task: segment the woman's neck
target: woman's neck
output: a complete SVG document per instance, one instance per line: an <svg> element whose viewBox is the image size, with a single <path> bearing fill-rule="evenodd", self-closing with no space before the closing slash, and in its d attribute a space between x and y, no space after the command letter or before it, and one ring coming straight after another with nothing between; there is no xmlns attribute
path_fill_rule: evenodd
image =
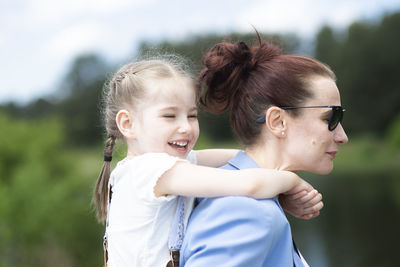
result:
<svg viewBox="0 0 400 267"><path fill-rule="evenodd" d="M245 149L245 153L252 159L262 168L280 170L295 171L290 165L288 160L285 157L285 153L275 144L267 143L269 144L263 143L265 144L251 146Z"/></svg>

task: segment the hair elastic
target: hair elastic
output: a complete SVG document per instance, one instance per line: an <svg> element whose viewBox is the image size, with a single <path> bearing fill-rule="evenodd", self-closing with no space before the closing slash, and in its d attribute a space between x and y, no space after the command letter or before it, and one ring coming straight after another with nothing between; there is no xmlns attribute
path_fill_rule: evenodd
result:
<svg viewBox="0 0 400 267"><path fill-rule="evenodd" d="M107 162L111 162L112 160L112 156L104 156L104 161Z"/></svg>

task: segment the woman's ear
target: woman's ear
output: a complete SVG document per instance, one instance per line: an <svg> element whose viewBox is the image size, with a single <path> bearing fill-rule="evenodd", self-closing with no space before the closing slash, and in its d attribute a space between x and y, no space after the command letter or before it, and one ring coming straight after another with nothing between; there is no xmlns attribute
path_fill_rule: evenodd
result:
<svg viewBox="0 0 400 267"><path fill-rule="evenodd" d="M133 120L129 111L123 109L118 112L116 116L116 123L118 128L122 135L126 138L133 138L134 136L134 129Z"/></svg>
<svg viewBox="0 0 400 267"><path fill-rule="evenodd" d="M266 120L265 124L272 134L279 138L285 137L285 135L287 128L286 114L284 110L278 107L274 106L268 109L266 113Z"/></svg>

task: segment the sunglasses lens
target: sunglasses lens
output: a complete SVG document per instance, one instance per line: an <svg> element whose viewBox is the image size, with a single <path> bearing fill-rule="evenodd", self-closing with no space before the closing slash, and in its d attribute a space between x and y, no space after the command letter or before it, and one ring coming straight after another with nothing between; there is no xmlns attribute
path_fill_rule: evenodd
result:
<svg viewBox="0 0 400 267"><path fill-rule="evenodd" d="M342 120L344 111L342 107L332 107L332 111L331 118L330 118L328 127L330 131L333 131L338 125Z"/></svg>

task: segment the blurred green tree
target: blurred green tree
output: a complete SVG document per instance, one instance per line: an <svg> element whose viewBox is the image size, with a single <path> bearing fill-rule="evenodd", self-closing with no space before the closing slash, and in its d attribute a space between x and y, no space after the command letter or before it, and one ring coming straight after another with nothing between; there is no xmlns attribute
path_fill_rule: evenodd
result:
<svg viewBox="0 0 400 267"><path fill-rule="evenodd" d="M398 149L400 149L400 114L392 123L388 129L386 136L386 140L388 144L390 144L393 148Z"/></svg>
<svg viewBox="0 0 400 267"><path fill-rule="evenodd" d="M391 123L400 113L400 90L398 90L400 66L398 62L400 58L400 36L398 32L400 25L400 13L393 13L383 17L381 21L368 22L364 21L355 22L344 31L335 31L328 26L322 27L316 37L315 48L315 57L330 65L337 75L338 79L338 86L341 91L343 104L347 109L345 119L343 123L349 134L357 134L370 133L377 135L383 135ZM11 103L3 105L0 109L15 117L32 118L42 118L55 113L59 115L63 122L66 139L69 144L80 146L84 145L89 146L97 144L103 139L103 129L100 111L102 90L108 75L114 68L97 55L90 54L80 56L73 61L69 70L61 81L55 102L54 96L36 100L25 106L21 107ZM201 69L201 59L204 52L216 43L226 39L232 41L242 40L248 42L257 42L255 33L242 34L233 33L228 35L214 35L193 36L182 41L166 41L157 43L143 42L140 46L137 57L146 57L156 54L170 53L181 55L186 58L195 78ZM221 141L231 141L232 137L227 114L216 116L201 112L199 118L203 134L208 134L210 140ZM302 44L296 35L267 35L261 34L264 38L278 44L283 47L285 53L301 53Z"/></svg>
<svg viewBox="0 0 400 267"><path fill-rule="evenodd" d="M101 263L101 238L102 226L96 223L95 218L90 207L92 179L85 178L78 168L79 164L76 157L65 152L62 126L57 118L35 121L17 120L0 114L0 139L5 141L0 143L0 266L95 266Z"/></svg>
<svg viewBox="0 0 400 267"><path fill-rule="evenodd" d="M0 111L4 112L15 118L39 119L48 117L56 114L62 121L67 143L77 146L91 146L97 144L102 141L104 132L100 113L103 87L107 78L108 73L111 68L102 58L96 55L82 55L74 60L71 67L62 80L58 89L54 95L49 96L35 100L24 106L19 106L13 103L8 103L0 107Z"/></svg>
<svg viewBox="0 0 400 267"><path fill-rule="evenodd" d="M354 22L348 29L346 33L340 32L334 33L329 27L323 27L317 36L316 51L316 57L330 65L336 73L338 86L342 93L343 105L347 108L344 124L347 131L358 134L367 132L382 136L387 130L390 124L400 113L400 91L398 87L400 83L400 67L398 63L400 59L400 36L398 32L400 25L400 12L385 16L380 22Z"/></svg>
<svg viewBox="0 0 400 267"><path fill-rule="evenodd" d="M65 76L61 84L59 91L59 95L61 99L57 105L57 114L59 114L63 121L66 138L68 143L75 145L86 146L97 144L102 140L104 131L100 112L102 92L104 84L107 78L109 67L98 55L83 55L74 61L69 71Z"/></svg>

